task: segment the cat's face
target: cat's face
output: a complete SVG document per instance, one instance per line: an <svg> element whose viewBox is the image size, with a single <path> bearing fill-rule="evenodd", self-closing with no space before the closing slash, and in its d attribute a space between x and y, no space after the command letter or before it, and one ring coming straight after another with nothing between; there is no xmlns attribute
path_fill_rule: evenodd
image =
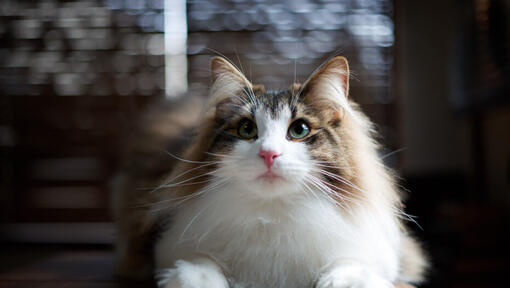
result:
<svg viewBox="0 0 510 288"><path fill-rule="evenodd" d="M211 148L214 154L228 155L222 159L219 172L222 177L231 177L232 181L238 184L248 185L252 191L259 191L273 196L290 191L295 191L297 187L302 186L305 179L310 172L313 150L311 149L320 127L315 123L315 119L308 119L301 110L305 106L292 104L292 93L288 91L274 92L257 91L251 103L249 99L242 99L247 102L240 101L223 103L218 106L217 120L221 125L217 140Z"/></svg>
<svg viewBox="0 0 510 288"><path fill-rule="evenodd" d="M326 190L327 185L320 181L329 173L338 174L338 165L344 165L350 161L343 153L341 122L344 114L340 103L330 97L315 96L319 93L332 93L316 84L293 85L289 90L275 91L266 91L263 86L253 86L243 78L238 83L236 77L243 77L239 74L220 74L231 78L216 80L220 86L224 80L223 87L216 87L214 93L217 100L213 102L215 111L212 138L206 153L212 158L220 162L216 174L220 178L244 188L243 190L257 197L276 197L290 193L307 193L321 187ZM240 73L237 71L230 71L227 73ZM337 93L343 93L341 88Z"/></svg>

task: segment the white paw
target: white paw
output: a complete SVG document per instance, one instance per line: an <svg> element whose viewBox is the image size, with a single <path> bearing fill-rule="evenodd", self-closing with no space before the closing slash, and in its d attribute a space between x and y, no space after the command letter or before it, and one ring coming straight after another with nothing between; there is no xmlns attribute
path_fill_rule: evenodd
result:
<svg viewBox="0 0 510 288"><path fill-rule="evenodd" d="M388 281L374 273L366 270L362 266L354 265L349 265L347 266L339 266L324 274L320 277L315 287L318 288L394 288L394 286Z"/></svg>
<svg viewBox="0 0 510 288"><path fill-rule="evenodd" d="M159 288L228 288L228 283L220 268L213 262L207 259L203 259L193 263L182 260L176 261L175 268L162 270L157 273L156 277Z"/></svg>

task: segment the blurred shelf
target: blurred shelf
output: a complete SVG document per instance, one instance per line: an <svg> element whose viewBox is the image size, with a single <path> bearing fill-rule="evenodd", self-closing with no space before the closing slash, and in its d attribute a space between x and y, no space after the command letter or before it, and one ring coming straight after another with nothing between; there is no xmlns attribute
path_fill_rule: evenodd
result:
<svg viewBox="0 0 510 288"><path fill-rule="evenodd" d="M0 224L0 241L5 241L15 243L42 243L87 244L113 244L115 240L115 231L114 224L109 222L89 222L87 223L10 223Z"/></svg>
<svg viewBox="0 0 510 288"><path fill-rule="evenodd" d="M7 288L29 287L34 288L64 287L69 288L111 288L116 287L141 288L156 287L151 281L141 282L129 281L117 279L114 275L114 253L111 246L99 245L3 245L0 251L0 287Z"/></svg>

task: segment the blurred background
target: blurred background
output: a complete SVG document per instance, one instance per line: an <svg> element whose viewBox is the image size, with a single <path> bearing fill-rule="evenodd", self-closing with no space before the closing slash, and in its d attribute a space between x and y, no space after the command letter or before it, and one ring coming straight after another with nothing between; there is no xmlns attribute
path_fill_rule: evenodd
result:
<svg viewBox="0 0 510 288"><path fill-rule="evenodd" d="M421 227L409 225L423 241L432 259L430 282L422 287L509 287L510 223L510 2L505 0L444 0L414 1L380 0L253 0L186 1L182 0L112 0L46 1L0 0L0 202L0 287L43 287L47 281L59 281L71 287L93 287L92 282L108 287L120 285L111 277L112 257L111 249L115 234L110 211L110 180L123 164L124 137L134 127L145 108L165 100L172 101L187 91L203 95L209 84L209 59L215 55L225 55L241 67L253 82L261 82L274 89L285 88L296 79L302 82L322 62L335 55L347 56L354 76L351 82L351 96L377 124L385 147L381 152L386 162L401 174L403 188L410 191L406 211L415 216Z"/></svg>

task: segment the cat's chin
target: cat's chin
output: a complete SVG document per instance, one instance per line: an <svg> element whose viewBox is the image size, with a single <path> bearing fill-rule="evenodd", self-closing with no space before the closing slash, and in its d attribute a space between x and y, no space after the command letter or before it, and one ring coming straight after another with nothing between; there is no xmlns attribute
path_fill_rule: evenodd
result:
<svg viewBox="0 0 510 288"><path fill-rule="evenodd" d="M265 199L270 198L277 198L292 194L300 189L296 186L295 181L291 181L286 177L279 174L273 173L263 173L255 178L252 183L253 183L252 187L256 194Z"/></svg>
<svg viewBox="0 0 510 288"><path fill-rule="evenodd" d="M271 184L279 182L286 182L286 179L277 173L274 172L269 170L264 173L260 175L256 178L257 180L262 182L266 184Z"/></svg>

